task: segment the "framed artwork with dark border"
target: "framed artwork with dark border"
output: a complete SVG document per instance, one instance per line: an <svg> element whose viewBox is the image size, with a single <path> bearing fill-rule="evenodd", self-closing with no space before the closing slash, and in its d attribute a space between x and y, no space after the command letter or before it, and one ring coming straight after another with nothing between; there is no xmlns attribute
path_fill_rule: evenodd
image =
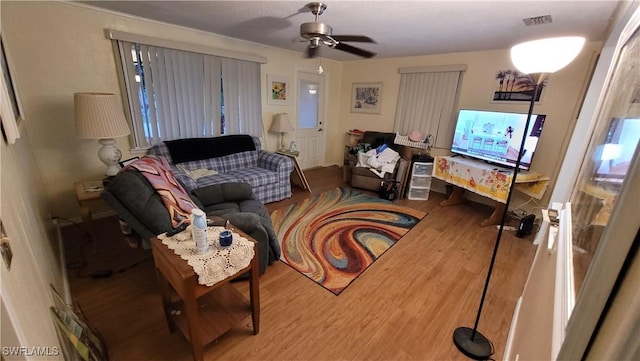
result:
<svg viewBox="0 0 640 361"><path fill-rule="evenodd" d="M380 114L380 107L382 84L381 82L370 83L353 83L352 87L351 104L351 112L356 113L363 113Z"/></svg>
<svg viewBox="0 0 640 361"><path fill-rule="evenodd" d="M496 71L494 78L494 84L492 94L491 102L497 103L530 102L535 84L528 75L513 69L504 69ZM536 103L540 103L546 86L548 81L548 76L539 86L535 99Z"/></svg>
<svg viewBox="0 0 640 361"><path fill-rule="evenodd" d="M289 85L288 80L285 76L269 75L267 77L267 103L270 105L289 105Z"/></svg>

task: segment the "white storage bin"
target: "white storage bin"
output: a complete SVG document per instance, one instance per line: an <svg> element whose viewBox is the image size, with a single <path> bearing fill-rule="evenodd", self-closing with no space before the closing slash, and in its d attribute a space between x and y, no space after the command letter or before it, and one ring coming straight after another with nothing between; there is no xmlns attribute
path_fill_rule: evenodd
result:
<svg viewBox="0 0 640 361"><path fill-rule="evenodd" d="M414 163L413 175L432 175L433 163Z"/></svg>
<svg viewBox="0 0 640 361"><path fill-rule="evenodd" d="M409 190L408 199L413 200L427 200L429 196L429 193L430 189L428 188L410 188Z"/></svg>
<svg viewBox="0 0 640 361"><path fill-rule="evenodd" d="M413 187L430 187L431 181L431 176L412 176L410 186Z"/></svg>

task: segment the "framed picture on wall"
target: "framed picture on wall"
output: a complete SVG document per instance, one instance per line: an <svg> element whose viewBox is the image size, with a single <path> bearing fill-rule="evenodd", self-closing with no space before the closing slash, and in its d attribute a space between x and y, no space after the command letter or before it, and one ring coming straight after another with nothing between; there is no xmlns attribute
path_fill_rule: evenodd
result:
<svg viewBox="0 0 640 361"><path fill-rule="evenodd" d="M351 112L358 113L365 113L380 114L380 107L382 83L380 81L375 83L353 83L352 87Z"/></svg>
<svg viewBox="0 0 640 361"><path fill-rule="evenodd" d="M289 105L289 85L288 80L286 77L274 75L267 75L267 85L268 87L267 92L268 96L267 103L270 105Z"/></svg>
<svg viewBox="0 0 640 361"><path fill-rule="evenodd" d="M504 69L496 71L494 78L494 83L491 102L497 103L506 102L530 102L535 84L528 75L513 69ZM543 93L548 81L548 76L539 86L535 99L536 103L540 103Z"/></svg>

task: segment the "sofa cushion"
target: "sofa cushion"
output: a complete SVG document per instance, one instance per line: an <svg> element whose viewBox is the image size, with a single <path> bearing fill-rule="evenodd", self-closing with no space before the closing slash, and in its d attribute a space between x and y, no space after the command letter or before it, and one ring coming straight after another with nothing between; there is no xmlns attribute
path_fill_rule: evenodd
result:
<svg viewBox="0 0 640 361"><path fill-rule="evenodd" d="M238 204L233 202L225 202L206 206L204 210L208 216L222 216L228 214L240 212L240 208Z"/></svg>
<svg viewBox="0 0 640 361"><path fill-rule="evenodd" d="M217 184L204 187L197 189L191 192L203 203L206 204L214 204L228 202L236 202L242 200L250 200L254 198L254 196L250 185L241 183L228 183L224 184Z"/></svg>
<svg viewBox="0 0 640 361"><path fill-rule="evenodd" d="M224 173L224 168L223 163L221 158L210 158L208 159L199 160L184 162L179 164L180 166L185 168L191 171L198 169L205 169L214 170L220 173Z"/></svg>
<svg viewBox="0 0 640 361"><path fill-rule="evenodd" d="M254 189L260 187L272 184L278 183L278 173L263 168L255 167L246 167L229 172L229 174L241 179L246 183L250 184Z"/></svg>
<svg viewBox="0 0 640 361"><path fill-rule="evenodd" d="M220 173L220 174L202 177L195 181L196 186L190 190L192 190L217 184L230 183L244 183L244 180L240 178L233 174Z"/></svg>
<svg viewBox="0 0 640 361"><path fill-rule="evenodd" d="M244 151L246 152L241 152L224 156L219 159L223 162L224 171L227 173L239 169L248 168L252 168L257 167L258 163L258 151Z"/></svg>

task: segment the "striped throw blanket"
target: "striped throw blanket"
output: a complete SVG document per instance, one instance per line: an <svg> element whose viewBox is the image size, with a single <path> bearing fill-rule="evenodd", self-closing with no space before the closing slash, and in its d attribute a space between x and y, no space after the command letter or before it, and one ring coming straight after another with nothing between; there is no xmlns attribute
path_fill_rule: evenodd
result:
<svg viewBox="0 0 640 361"><path fill-rule="evenodd" d="M164 157L158 157L149 155L141 158L126 166L124 170L132 168L138 171L149 181L161 198L171 217L173 228L184 222L189 222L189 216L192 209L197 207L182 186L176 179L167 161Z"/></svg>

